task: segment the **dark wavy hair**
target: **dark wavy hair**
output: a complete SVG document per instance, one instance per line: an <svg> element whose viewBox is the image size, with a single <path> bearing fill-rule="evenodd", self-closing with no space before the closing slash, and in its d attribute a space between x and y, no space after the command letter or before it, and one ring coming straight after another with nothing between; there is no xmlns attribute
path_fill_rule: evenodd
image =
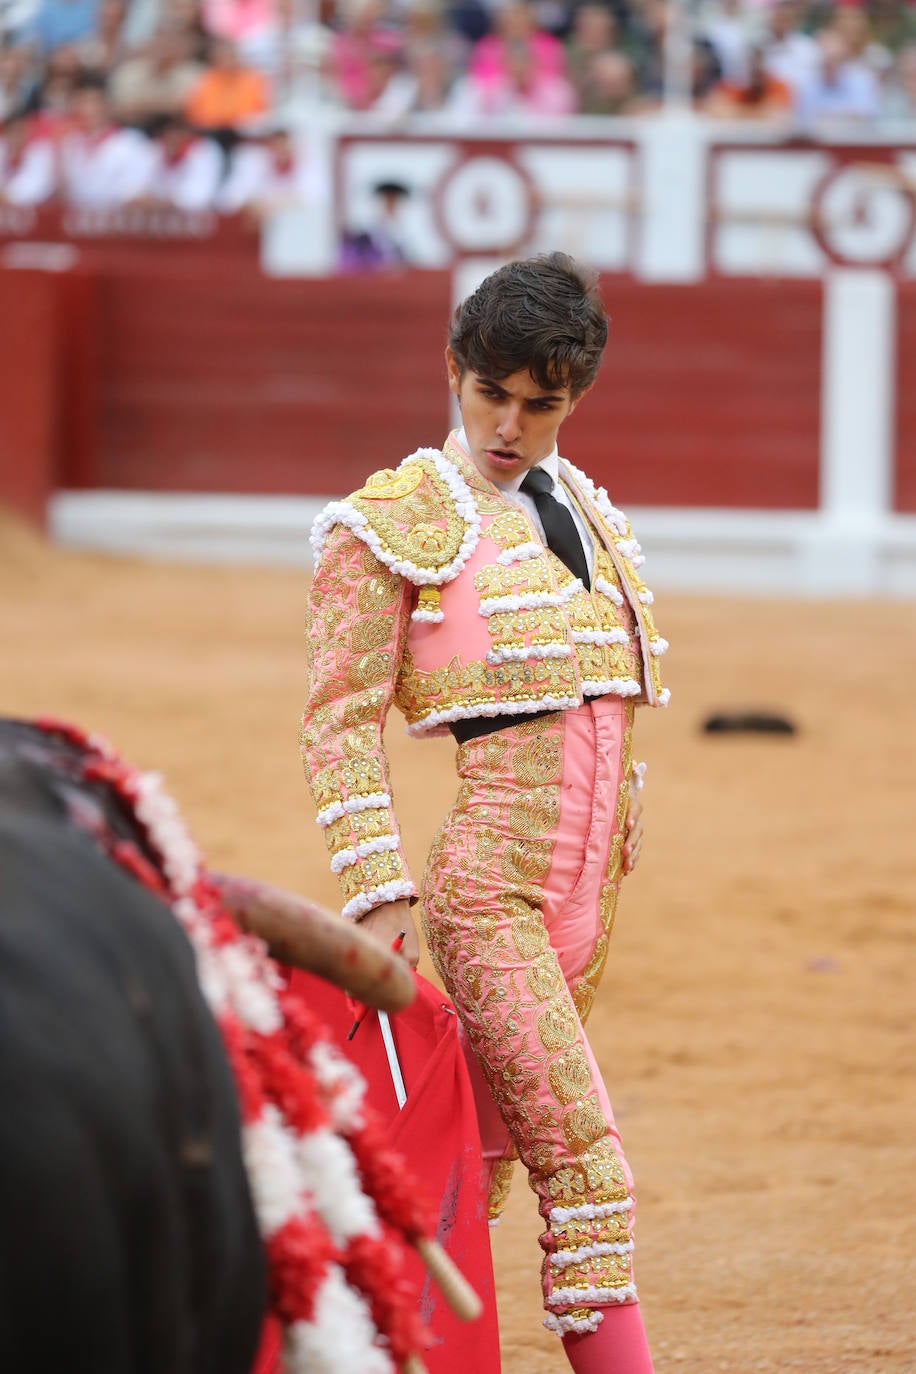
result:
<svg viewBox="0 0 916 1374"><path fill-rule="evenodd" d="M598 289L597 276L564 253L555 252L509 263L488 276L472 295L458 305L450 324L449 343L462 377L467 370L497 381L525 368L544 391L568 386L574 398L592 384L599 369L608 334L608 321Z"/></svg>

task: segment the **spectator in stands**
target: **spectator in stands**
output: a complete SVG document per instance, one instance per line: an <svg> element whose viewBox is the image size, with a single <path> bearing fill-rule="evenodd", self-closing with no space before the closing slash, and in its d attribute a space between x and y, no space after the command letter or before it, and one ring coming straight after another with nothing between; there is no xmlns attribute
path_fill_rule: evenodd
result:
<svg viewBox="0 0 916 1374"><path fill-rule="evenodd" d="M566 44L566 72L576 90L580 93L591 61L598 54L614 50L617 45L618 35L616 20L612 12L606 5L598 3L587 3L580 6L574 13L571 32Z"/></svg>
<svg viewBox="0 0 916 1374"><path fill-rule="evenodd" d="M882 119L890 120L911 121L916 120L916 44L909 44L900 51L896 58L884 93L880 112Z"/></svg>
<svg viewBox="0 0 916 1374"><path fill-rule="evenodd" d="M244 213L258 220L272 213L295 206L307 207L322 204L328 195L325 174L318 158L297 145L286 128L275 123L268 125L263 140L240 143L232 153L229 172L218 199L219 210L227 214Z"/></svg>
<svg viewBox="0 0 916 1374"><path fill-rule="evenodd" d="M872 35L875 42L881 44L892 54L898 54L906 47L916 42L916 13L912 4L902 3L898 0L870 0L868 7Z"/></svg>
<svg viewBox="0 0 916 1374"><path fill-rule="evenodd" d="M864 62L853 60L847 42L835 28L827 28L819 34L820 69L801 91L798 107L800 122L807 128L830 122L856 121L875 117L880 107L880 87L874 74Z"/></svg>
<svg viewBox="0 0 916 1374"><path fill-rule="evenodd" d="M42 0L27 33L29 41L34 42L42 52L51 52L65 45L74 45L91 38L97 32L100 0Z"/></svg>
<svg viewBox="0 0 916 1374"><path fill-rule="evenodd" d="M180 115L163 115L150 129L152 151L146 184L139 199L150 207L172 207L188 212L200 212L215 209L224 167L223 153L214 140L195 134Z"/></svg>
<svg viewBox="0 0 916 1374"><path fill-rule="evenodd" d="M144 52L133 57L116 67L110 81L110 93L113 109L120 120L141 125L158 116L182 114L192 90L197 86L204 72L204 67L192 58L193 36L173 20L167 20L157 29Z"/></svg>
<svg viewBox="0 0 916 1374"><path fill-rule="evenodd" d="M700 32L712 45L715 50L723 76L723 80L733 86L741 86L747 82L750 64L751 28L752 20L747 7L741 0L718 0L717 4L701 25Z"/></svg>
<svg viewBox="0 0 916 1374"><path fill-rule="evenodd" d="M498 79L474 87L475 106L474 113L483 117L544 118L569 115L576 109L576 92L564 74L549 74L539 63L535 49L525 41L514 41L506 44L502 57L502 68Z"/></svg>
<svg viewBox="0 0 916 1374"><path fill-rule="evenodd" d="M205 29L212 35L228 39L242 52L246 38L272 22L275 16L275 0L202 0L202 16Z"/></svg>
<svg viewBox="0 0 916 1374"><path fill-rule="evenodd" d="M19 43L32 27L41 0L0 0L0 44L8 42Z"/></svg>
<svg viewBox="0 0 916 1374"><path fill-rule="evenodd" d="M59 144L60 173L64 198L72 206L97 209L116 208L142 195L148 181L151 158L150 142L139 131L119 127L113 122L108 102L104 76L86 73L78 81L74 99L74 125L61 136Z"/></svg>
<svg viewBox="0 0 916 1374"><path fill-rule="evenodd" d="M473 114L484 117L548 117L573 113L576 103L575 90L566 75L564 49L556 38L536 28L532 7L523 0L510 0L497 14L497 32L482 39L473 50L468 74Z"/></svg>
<svg viewBox="0 0 916 1374"><path fill-rule="evenodd" d="M77 86L84 73L76 47L64 46L50 54L45 63L43 79L38 91L39 119L43 132L52 138L68 128L72 121Z"/></svg>
<svg viewBox="0 0 916 1374"><path fill-rule="evenodd" d="M126 9L124 0L99 0L97 24L93 33L76 45L80 63L85 70L109 72L126 53L123 31Z"/></svg>
<svg viewBox="0 0 916 1374"><path fill-rule="evenodd" d="M385 48L372 54L367 66L366 77L366 110L372 112L383 106L386 93L402 71L403 58L399 38L397 45Z"/></svg>
<svg viewBox="0 0 916 1374"><path fill-rule="evenodd" d="M402 44L401 35L383 23L385 13L384 0L344 0L340 11L344 26L334 37L328 55L328 73L341 101L352 110L367 110L381 94L380 75L391 66L392 55L400 51Z"/></svg>
<svg viewBox="0 0 916 1374"><path fill-rule="evenodd" d="M538 29L532 7L526 0L508 0L496 13L496 32L481 39L473 48L468 74L484 110L501 103L506 88L517 84L521 67L526 70L525 82L532 88L556 80L566 81L565 53L559 41L551 35Z"/></svg>
<svg viewBox="0 0 916 1374"><path fill-rule="evenodd" d="M420 54L421 60L435 52L441 56L441 67L448 75L448 84L450 88L467 67L470 48L464 39L446 24L446 15L441 0L408 0L402 18L405 64L412 72L415 68L415 56ZM425 103L424 108L434 108L436 101L430 98Z"/></svg>
<svg viewBox="0 0 916 1374"><path fill-rule="evenodd" d="M10 42L0 45L0 121L15 111L33 107L37 104L38 86L37 70L30 50L25 44L14 44Z"/></svg>
<svg viewBox="0 0 916 1374"><path fill-rule="evenodd" d="M189 55L195 61L207 66L211 59L212 36L208 33L204 25L201 10L201 0L162 0L163 6L162 22L173 25L187 37L189 46Z"/></svg>
<svg viewBox="0 0 916 1374"><path fill-rule="evenodd" d="M694 105L699 108L703 106L712 91L722 80L722 71L717 52L708 38L694 37L692 45L691 91Z"/></svg>
<svg viewBox="0 0 916 1374"><path fill-rule="evenodd" d="M266 111L270 102L268 85L262 73L241 64L234 44L226 39L217 39L213 45L211 66L200 78L190 92L185 109L186 116L190 123L202 129L217 130L237 130L239 126Z"/></svg>
<svg viewBox="0 0 916 1374"><path fill-rule="evenodd" d="M625 53L610 49L595 53L590 57L579 86L578 95L580 113L586 115L623 116L640 113L643 106L637 91L635 73L632 61Z"/></svg>
<svg viewBox="0 0 916 1374"><path fill-rule="evenodd" d="M450 29L466 44L474 45L491 31L490 10L484 0L448 0L447 11L447 22Z"/></svg>
<svg viewBox="0 0 916 1374"><path fill-rule="evenodd" d="M714 87L702 105L703 112L714 117L733 119L777 120L786 121L791 120L793 107L793 92L786 83L767 73L762 49L756 46L750 49L747 79L742 81L723 80Z"/></svg>
<svg viewBox="0 0 916 1374"><path fill-rule="evenodd" d="M820 51L817 41L801 29L801 11L797 0L777 0L769 14L769 34L765 41L765 64L768 74L789 86L797 102L802 90L815 80L820 68Z"/></svg>
<svg viewBox="0 0 916 1374"><path fill-rule="evenodd" d="M450 64L442 46L436 43L424 44L416 43L406 51L402 67L393 74L380 95L371 107L373 114L393 120L416 114L425 115L458 112L452 97L455 88Z"/></svg>
<svg viewBox="0 0 916 1374"><path fill-rule="evenodd" d="M42 204L52 197L56 188L54 148L50 141L37 133L27 114L23 110L9 113L0 123L0 204L31 206Z"/></svg>
<svg viewBox="0 0 916 1374"><path fill-rule="evenodd" d="M623 47L635 64L638 87L647 104L661 100L664 88L664 53L668 28L673 13L671 0L640 0L639 6L630 13Z"/></svg>
<svg viewBox="0 0 916 1374"><path fill-rule="evenodd" d="M286 89L296 69L307 63L313 67L317 66L332 41L332 31L316 18L308 17L290 0L274 0L262 23L251 27L238 39L237 46L240 57L245 63L264 73L275 91L281 92Z"/></svg>
<svg viewBox="0 0 916 1374"><path fill-rule="evenodd" d="M861 64L872 71L879 82L890 69L893 59L889 49L874 39L869 15L865 7L858 4L841 4L836 11L830 26L844 39L849 51L851 62Z"/></svg>

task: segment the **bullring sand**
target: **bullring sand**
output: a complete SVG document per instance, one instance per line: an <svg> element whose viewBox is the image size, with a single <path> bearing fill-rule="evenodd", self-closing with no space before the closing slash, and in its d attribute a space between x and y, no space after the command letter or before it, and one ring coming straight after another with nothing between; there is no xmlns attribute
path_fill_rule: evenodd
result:
<svg viewBox="0 0 916 1374"><path fill-rule="evenodd" d="M590 1027L638 1184L637 1274L658 1374L800 1370L810 1374L887 1374L916 1369L916 1038L914 1034L916 897L916 608L905 604L744 601L663 595L658 622L673 644L667 663L673 705L638 717L636 755L648 760L645 851L638 872L625 883L610 959ZM60 552L6 520L0 522L0 710L13 714L53 713L106 733L133 763L161 770L211 864L289 885L333 907L338 896L300 771L295 738L302 694L305 575L287 571L178 567ZM535 1201L519 1174L503 1225L494 1233L506 1374L545 1374L566 1367L554 1338L541 1329ZM452 747L448 741L410 742L395 714L386 730L399 815L415 871L453 794ZM703 736L697 725L709 710L750 705L788 711L800 725L798 737Z"/></svg>

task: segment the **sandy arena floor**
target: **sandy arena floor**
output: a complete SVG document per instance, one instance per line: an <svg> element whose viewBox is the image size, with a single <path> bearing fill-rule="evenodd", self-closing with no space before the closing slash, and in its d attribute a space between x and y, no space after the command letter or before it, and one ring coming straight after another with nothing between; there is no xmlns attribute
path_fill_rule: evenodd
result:
<svg viewBox="0 0 916 1374"><path fill-rule="evenodd" d="M638 1277L658 1374L800 1370L815 1374L916 1371L916 1133L913 952L916 935L916 611L909 605L746 602L659 597L659 623L674 645L667 661L672 708L640 717L636 755L648 759L647 839L640 869L625 885L609 966L590 1027L636 1176L639 1201ZM288 572L161 567L53 551L0 521L0 709L13 714L55 713L103 731L135 762L162 770L212 863L287 884L334 906L337 894L300 772L295 738L302 686L304 577ZM534 1201L520 1176L495 1243L506 1374L546 1374L566 1368L555 1340L541 1329ZM387 731L403 830L416 869L453 791L449 742L409 742L396 717ZM710 709L758 704L791 712L801 728L797 739L703 737L697 725Z"/></svg>

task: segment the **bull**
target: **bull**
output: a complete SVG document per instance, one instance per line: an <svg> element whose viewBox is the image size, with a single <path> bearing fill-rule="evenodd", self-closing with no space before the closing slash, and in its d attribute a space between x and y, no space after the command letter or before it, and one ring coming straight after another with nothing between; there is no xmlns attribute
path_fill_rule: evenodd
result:
<svg viewBox="0 0 916 1374"><path fill-rule="evenodd" d="M0 719L0 1369L86 1374L249 1374L255 1357L268 1303L268 1274L251 1177L244 1156L239 1084L227 1060L226 1041L202 992L198 961L166 895L175 882L147 824L112 781L116 774L78 731ZM227 878L209 882L231 914L286 961L319 971L385 1010L398 1010L410 1000L414 987L405 966L357 932L284 893ZM337 1236L337 1251L327 1248L326 1263L344 1265L352 1255ZM306 1338L299 1367L309 1368Z"/></svg>

